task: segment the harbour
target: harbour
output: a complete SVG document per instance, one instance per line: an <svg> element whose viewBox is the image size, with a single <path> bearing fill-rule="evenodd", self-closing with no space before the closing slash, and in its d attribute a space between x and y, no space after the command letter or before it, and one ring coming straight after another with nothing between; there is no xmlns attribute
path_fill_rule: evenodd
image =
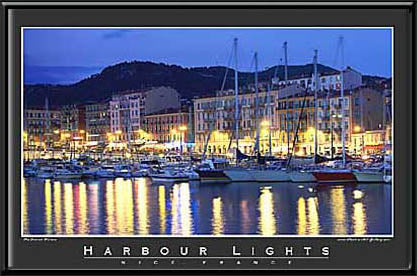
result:
<svg viewBox="0 0 417 276"><path fill-rule="evenodd" d="M158 235L188 236L209 235L248 235L269 236L292 235L304 236L327 235L392 235L391 222L391 185L383 184L351 184L326 186L309 183L298 184L286 182L272 183L239 182L226 184L204 185L194 181L166 184L152 183L151 178L65 180L30 178L24 178L22 186L22 215L23 235L41 235L45 236L64 235L78 236L87 235L112 235L123 236Z"/></svg>
<svg viewBox="0 0 417 276"><path fill-rule="evenodd" d="M47 96L43 108L25 109L23 118L22 191L23 235L124 235L129 236L146 235L199 236L210 235L309 236L322 235L341 236L392 235L393 143L391 78L373 79L344 64L344 36L339 36L335 49L337 67L333 68L319 64L319 53L317 49L310 52L313 61L302 66L288 64L288 42L282 44L282 57L276 66L259 70L258 51L251 52L249 72L240 71L241 46L236 36L228 49L228 65L215 73L218 79L215 84L208 82L192 97L184 97L181 92L167 84L124 90L117 89L99 100L55 105L52 110ZM151 71L153 64L134 62L120 64L121 77L134 74L137 67L145 66ZM174 74L164 70L156 75ZM210 94L202 93L210 86ZM168 84L180 81L179 77Z"/></svg>

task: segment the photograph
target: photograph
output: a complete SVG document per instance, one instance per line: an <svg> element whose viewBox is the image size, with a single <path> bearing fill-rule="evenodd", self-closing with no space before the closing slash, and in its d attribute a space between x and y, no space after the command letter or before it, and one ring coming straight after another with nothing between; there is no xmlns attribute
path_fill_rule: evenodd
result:
<svg viewBox="0 0 417 276"><path fill-rule="evenodd" d="M394 237L394 180L393 94L394 80L394 27L21 27L21 116L20 120L21 142L21 237L336 237Z"/></svg>

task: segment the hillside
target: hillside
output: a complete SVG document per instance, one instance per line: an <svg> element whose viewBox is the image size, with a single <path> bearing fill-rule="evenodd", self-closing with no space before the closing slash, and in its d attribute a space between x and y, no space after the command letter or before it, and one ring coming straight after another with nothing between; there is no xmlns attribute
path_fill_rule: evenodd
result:
<svg viewBox="0 0 417 276"><path fill-rule="evenodd" d="M79 82L69 85L53 85L45 84L25 85L24 90L25 107L43 106L45 97L48 97L51 106L56 107L66 104L105 100L119 91L138 89L144 89L152 87L165 86L169 86L174 88L180 93L183 98L191 99L197 96L213 95L215 91L220 89L226 69L226 67L219 66L213 67L205 67L185 68L175 65L168 65L159 63L132 61L109 66L104 69L98 74L93 75ZM284 67L279 65L278 70L275 66L263 71L259 72L259 82L270 80L274 75L276 71L280 79L284 78ZM289 78L303 74L311 74L313 67L312 63L305 65L293 65L288 67L288 72ZM247 72L239 72L239 82L240 86L245 86L253 83L254 74ZM233 70L229 70L228 76L225 85L225 89L233 88L234 82L234 77ZM318 69L319 73L323 73L336 72L332 68L319 64Z"/></svg>

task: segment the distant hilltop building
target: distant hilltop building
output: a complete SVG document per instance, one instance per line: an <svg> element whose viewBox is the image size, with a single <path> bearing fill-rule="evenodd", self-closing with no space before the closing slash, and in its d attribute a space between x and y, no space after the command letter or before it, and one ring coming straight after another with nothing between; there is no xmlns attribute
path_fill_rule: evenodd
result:
<svg viewBox="0 0 417 276"><path fill-rule="evenodd" d="M331 72L319 74L319 90L328 90L340 91L341 87L341 72ZM363 84L362 77L361 73L348 66L343 72L343 77L344 89L354 89L362 86ZM288 85L298 84L301 87L313 90L315 86L314 74L312 73L308 75L305 74L301 75L293 76L288 79ZM272 83L281 86L285 86L286 84L285 80L277 78L274 78Z"/></svg>

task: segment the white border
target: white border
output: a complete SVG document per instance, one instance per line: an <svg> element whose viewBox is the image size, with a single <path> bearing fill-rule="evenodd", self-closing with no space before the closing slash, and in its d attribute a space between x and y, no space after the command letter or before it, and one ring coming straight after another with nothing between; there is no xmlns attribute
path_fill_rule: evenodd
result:
<svg viewBox="0 0 417 276"><path fill-rule="evenodd" d="M214 238L289 238L331 238L340 239L381 238L394 238L394 176L395 167L394 156L394 79L394 27L172 27L168 27L21 27L21 116L21 133L23 133L23 114L24 106L23 102L24 94L24 46L23 42L24 36L24 30L37 29L126 29L136 30L149 29L158 29L162 30L171 29L277 29L281 30L290 29L342 29L391 29L391 66L392 88L392 102L391 106L392 116L392 123L391 134L392 140L391 144L392 150L392 167L391 200L391 225L392 235L385 234L377 235L299 235L295 234L289 235L261 235L257 234L247 235L238 235L234 234L230 235L225 234L219 235L174 235L159 235L155 234L145 235L108 235L104 234L100 235L95 234L91 235L62 235L40 234L32 235L23 233L23 194L21 188L21 210L20 214L21 228L21 238L33 237L54 238L131 238L164 238L168 237L177 238L205 238L209 237ZM23 139L21 139L21 163L23 160ZM21 185L23 182L23 165L21 165Z"/></svg>

